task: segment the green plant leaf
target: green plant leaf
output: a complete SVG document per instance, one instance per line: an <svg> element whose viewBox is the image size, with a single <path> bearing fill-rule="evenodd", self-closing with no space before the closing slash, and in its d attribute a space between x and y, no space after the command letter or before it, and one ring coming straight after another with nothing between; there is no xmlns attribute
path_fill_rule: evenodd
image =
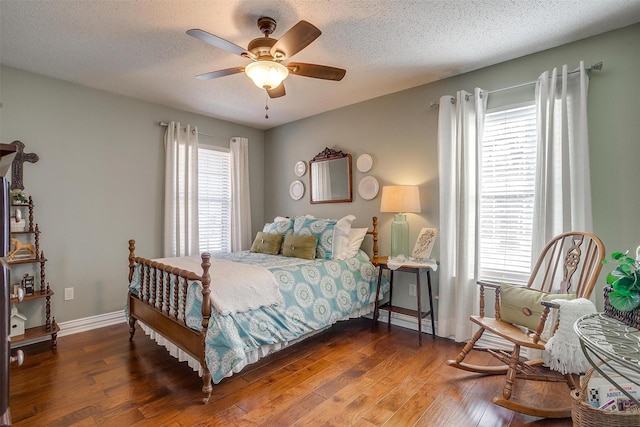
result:
<svg viewBox="0 0 640 427"><path fill-rule="evenodd" d="M628 264L621 264L617 269L623 272L625 276L626 275L630 275L633 271L633 266L632 266Z"/></svg>
<svg viewBox="0 0 640 427"><path fill-rule="evenodd" d="M627 277L629 276L622 271L617 268L616 269L611 271L607 276L607 284L612 284L617 280L621 278Z"/></svg>
<svg viewBox="0 0 640 427"><path fill-rule="evenodd" d="M616 251L611 254L611 258L616 261L623 257L625 257L627 254L627 252L622 252Z"/></svg>
<svg viewBox="0 0 640 427"><path fill-rule="evenodd" d="M635 287L635 281L633 277L624 276L626 277L619 277L616 281L612 283L612 288L613 287L615 291L621 293L625 295L630 295L634 293L637 293L637 289Z"/></svg>
<svg viewBox="0 0 640 427"><path fill-rule="evenodd" d="M630 311L640 306L640 295L636 294L628 295L621 295L618 291L614 291L609 294L609 301L612 306L617 309L621 311Z"/></svg>

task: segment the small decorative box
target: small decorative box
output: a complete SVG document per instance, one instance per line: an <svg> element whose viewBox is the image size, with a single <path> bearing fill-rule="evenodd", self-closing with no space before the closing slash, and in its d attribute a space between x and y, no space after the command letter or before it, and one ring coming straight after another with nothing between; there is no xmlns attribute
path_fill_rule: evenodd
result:
<svg viewBox="0 0 640 427"><path fill-rule="evenodd" d="M26 222L25 219L21 219L18 221L15 220L15 218L11 218L10 221L10 230L11 232L15 232L24 231Z"/></svg>

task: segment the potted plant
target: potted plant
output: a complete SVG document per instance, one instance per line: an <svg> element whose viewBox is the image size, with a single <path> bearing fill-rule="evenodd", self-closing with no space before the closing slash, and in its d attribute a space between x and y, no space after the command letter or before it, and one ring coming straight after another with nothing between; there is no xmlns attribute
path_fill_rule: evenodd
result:
<svg viewBox="0 0 640 427"><path fill-rule="evenodd" d="M611 255L611 260L604 260L603 263L615 262L617 265L607 276L606 281L611 289L605 289L605 296L608 296L608 301L613 308L623 312L629 312L640 307L640 270L639 266L640 260L640 245L636 251L636 258L629 257L628 252L613 252Z"/></svg>
<svg viewBox="0 0 640 427"><path fill-rule="evenodd" d="M17 189L15 189L11 191L12 202L13 204L24 205L28 204L28 199L21 190Z"/></svg>

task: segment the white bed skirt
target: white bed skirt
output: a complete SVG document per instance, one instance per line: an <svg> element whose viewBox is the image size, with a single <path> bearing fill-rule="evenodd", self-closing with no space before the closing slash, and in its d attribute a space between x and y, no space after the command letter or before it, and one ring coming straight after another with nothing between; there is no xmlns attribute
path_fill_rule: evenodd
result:
<svg viewBox="0 0 640 427"><path fill-rule="evenodd" d="M171 356L182 362L186 361L191 368L202 376L203 370L199 361L187 353L182 350L171 341L166 338L141 321L136 321L148 336L158 344L164 346L168 351ZM322 329L311 332L296 339L288 342L266 345L257 348L246 353L248 363L241 363L234 367L233 373L239 372L246 366L253 363L270 354L278 351L312 336L331 327L331 325ZM361 317L372 312L375 304L371 303L361 308L356 310L339 320L341 321ZM226 377L232 376L230 372Z"/></svg>

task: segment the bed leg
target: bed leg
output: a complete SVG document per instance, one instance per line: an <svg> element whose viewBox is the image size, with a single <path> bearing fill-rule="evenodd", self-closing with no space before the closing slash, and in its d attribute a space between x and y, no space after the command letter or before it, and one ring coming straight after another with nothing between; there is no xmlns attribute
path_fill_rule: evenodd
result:
<svg viewBox="0 0 640 427"><path fill-rule="evenodd" d="M211 375L208 369L208 368L205 367L204 369L202 378L203 384L202 390L205 395L203 399L203 404L207 404L209 403L212 391L212 382Z"/></svg>
<svg viewBox="0 0 640 427"><path fill-rule="evenodd" d="M129 328L130 336L129 340L132 341L136 330L135 326L136 322L137 319L132 316L130 316L129 323Z"/></svg>

